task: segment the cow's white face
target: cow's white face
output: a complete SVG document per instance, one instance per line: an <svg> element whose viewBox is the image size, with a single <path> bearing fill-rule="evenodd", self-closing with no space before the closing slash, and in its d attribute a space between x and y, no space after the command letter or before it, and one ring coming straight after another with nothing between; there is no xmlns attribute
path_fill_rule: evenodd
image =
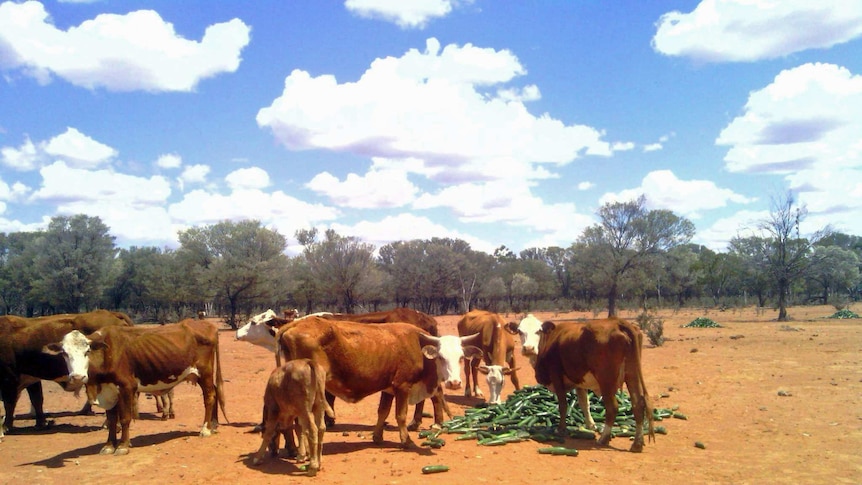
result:
<svg viewBox="0 0 862 485"><path fill-rule="evenodd" d="M66 334L61 342L62 353L66 361L69 372L69 378L70 382L66 389L70 390L77 390L87 383L88 376L90 345L91 341L79 331L75 330Z"/></svg>
<svg viewBox="0 0 862 485"><path fill-rule="evenodd" d="M542 331L542 322L533 315L529 314L517 325L517 330L521 341L522 355L527 356L530 360L531 364L535 367L535 361L538 354L540 336Z"/></svg>
<svg viewBox="0 0 862 485"><path fill-rule="evenodd" d="M478 369L482 373L486 375L486 379L489 390L489 396L487 400L488 404L500 404L502 392L505 376L511 373L510 369L506 366L498 365L480 365Z"/></svg>
<svg viewBox="0 0 862 485"><path fill-rule="evenodd" d="M421 349L426 358L436 360L438 375L439 379L447 389L460 389L462 384L461 377L461 365L465 359L481 359L482 351L477 347L470 345L464 345L464 340L471 337L463 337L448 335L439 337L425 337L432 341L436 341L437 345L426 345Z"/></svg>
<svg viewBox="0 0 862 485"><path fill-rule="evenodd" d="M269 321L276 316L275 312L271 310L266 311L253 317L244 325L236 331L236 339L264 347L273 352L276 350L275 329L265 323Z"/></svg>

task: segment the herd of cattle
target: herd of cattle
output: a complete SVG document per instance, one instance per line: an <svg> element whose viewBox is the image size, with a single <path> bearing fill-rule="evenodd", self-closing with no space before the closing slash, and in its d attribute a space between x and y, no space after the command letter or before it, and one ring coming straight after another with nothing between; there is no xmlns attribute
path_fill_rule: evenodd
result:
<svg viewBox="0 0 862 485"><path fill-rule="evenodd" d="M642 333L636 325L617 319L576 322L542 322L530 314L519 322L506 322L496 313L476 310L463 315L457 324L458 335L439 335L435 318L412 309L398 308L390 311L361 314L320 313L299 317L291 310L278 317L272 310L257 315L236 331L236 339L265 347L275 354L275 367L268 379L263 399L261 448L251 457L253 465L278 452L280 436L284 435L287 452L308 460L307 471L310 476L320 470L323 432L336 421L335 397L352 403L377 393L381 394L372 441L382 443L384 424L394 402L401 447L414 446L409 434L422 424L424 400L431 399L436 426L452 415L446 404L444 390L460 390L463 362L465 396L484 397L476 382L479 373L484 374L489 392L487 403L500 403L505 376L519 389L513 334L520 337L522 355L528 358L538 381L557 395L561 417L558 432L566 433L567 392L574 388L589 428L596 430L588 409L587 389L602 395L606 410L605 425L598 443L607 446L617 409L616 392L625 383L631 397L637 429L630 451L642 451L645 418L650 439L654 439L652 410L641 370ZM218 328L208 321L191 319L156 327L138 327L123 313L100 310L87 313L31 318L0 316L0 394L6 414L0 433L12 430L16 404L22 390L27 390L39 427L45 426L41 380L53 380L69 391L87 393L86 413L92 403L106 409L108 438L100 454L127 455L130 446L129 425L136 415L139 392L169 398L174 387L185 380L198 384L202 392L205 412L200 436L209 436L218 425L218 408L227 421L222 373L220 366ZM415 405L412 421L407 423L408 406ZM165 402L165 418L171 402ZM298 451L293 436L299 437Z"/></svg>

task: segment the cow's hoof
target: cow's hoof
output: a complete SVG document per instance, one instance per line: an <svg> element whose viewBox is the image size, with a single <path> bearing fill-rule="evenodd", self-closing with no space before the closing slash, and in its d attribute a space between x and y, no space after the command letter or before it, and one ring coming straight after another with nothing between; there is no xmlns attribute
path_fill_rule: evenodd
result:
<svg viewBox="0 0 862 485"><path fill-rule="evenodd" d="M644 445L643 443L634 442L631 447L630 451L635 453L639 453L643 451Z"/></svg>
<svg viewBox="0 0 862 485"><path fill-rule="evenodd" d="M264 458L260 456L254 456L251 461L251 465L254 466L258 466L262 464L264 460Z"/></svg>
<svg viewBox="0 0 862 485"><path fill-rule="evenodd" d="M115 449L114 447L110 445L106 445L100 450L99 454L102 455L111 455L115 453Z"/></svg>
<svg viewBox="0 0 862 485"><path fill-rule="evenodd" d="M318 471L318 469L317 468L313 468L310 466L309 466L306 471L306 475L310 477L313 477L317 475Z"/></svg>
<svg viewBox="0 0 862 485"><path fill-rule="evenodd" d="M382 433L378 434L374 433L372 437L372 439L373 443L379 445L383 443L383 438Z"/></svg>
<svg viewBox="0 0 862 485"><path fill-rule="evenodd" d="M117 448L113 454L115 455L113 456L123 456L128 455L130 451L129 448L121 446Z"/></svg>
<svg viewBox="0 0 862 485"><path fill-rule="evenodd" d="M407 429L409 431L416 431L420 428L421 422L413 421L412 422L408 424Z"/></svg>

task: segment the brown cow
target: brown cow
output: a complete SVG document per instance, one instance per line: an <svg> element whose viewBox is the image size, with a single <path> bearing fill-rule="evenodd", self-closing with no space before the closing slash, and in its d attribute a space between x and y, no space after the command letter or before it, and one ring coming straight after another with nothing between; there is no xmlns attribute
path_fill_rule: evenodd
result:
<svg viewBox="0 0 862 485"><path fill-rule="evenodd" d="M217 410L220 406L224 415L224 398L218 346L218 334L215 325L205 321L188 319L178 323L152 328L142 332L137 329L106 328L94 333L89 339L79 332L72 332L63 338L62 344L48 346L47 350L65 354L69 367L69 376L71 383L85 384L89 400L106 409L108 439L99 454L126 455L130 448L129 426L134 408L134 401L138 392L164 392L184 381L196 383L201 387L205 412L200 436L209 436L217 426ZM121 440L117 440L117 422L121 427Z"/></svg>
<svg viewBox="0 0 862 485"><path fill-rule="evenodd" d="M43 397L41 380L52 380L67 388L68 380L68 372L65 361L61 356L47 355L42 353L42 349L45 345L61 340L67 333L76 330L88 335L101 328L109 326L133 326L132 320L125 313L102 310L97 310L92 312L73 314L63 314L44 317L28 318L11 315L0 317L0 396L3 400L6 416L3 424L0 428L0 437L2 439L4 430L11 430L13 426L15 408L22 389L27 389L36 416L36 428L45 428L47 422L43 409ZM83 412L89 412L89 405L85 405Z"/></svg>
<svg viewBox="0 0 862 485"><path fill-rule="evenodd" d="M409 323L422 329L432 336L439 336L437 321L429 315L419 311L404 307L399 307L391 310L358 314L349 314L337 313L320 315L323 317L331 320L350 321L361 323L394 323L398 322Z"/></svg>
<svg viewBox="0 0 862 485"><path fill-rule="evenodd" d="M374 393L381 393L377 423L373 432L374 443L382 443L383 427L394 398L396 406L395 414L402 447L414 445L407 432L406 417L408 404L416 404L429 397L434 401L442 399L440 382L460 378L460 359L480 357L480 349L468 345L469 340L474 340L479 336L461 337L450 336L434 337L410 324L396 323L369 325L352 322L327 320L319 317L309 317L280 328L277 335L279 354L288 359L309 358L320 364L327 372L326 391L348 402L356 402ZM442 407L435 406L435 422L442 422Z"/></svg>
<svg viewBox="0 0 862 485"><path fill-rule="evenodd" d="M481 365L478 361L465 362L465 377L466 383L465 396L484 397L477 383L478 372L485 373L490 395L487 403L496 404L500 403L505 374L509 375L516 390L520 388L514 357L514 342L512 336L504 330L505 322L498 314L481 310L473 310L464 315L458 322L457 327L459 335L467 335L481 332L481 348L483 352L485 365Z"/></svg>
<svg viewBox="0 0 862 485"><path fill-rule="evenodd" d="M278 448L278 431L286 432L295 426L299 426L300 449L306 451L310 462L307 469L307 474L312 477L320 470L322 455L323 439L326 428L323 418L325 413L332 413L324 397L326 372L320 365L309 359L294 359L273 370L268 380L264 396L264 421L261 446L253 458L252 465L261 464L268 447L271 456L276 456Z"/></svg>
<svg viewBox="0 0 862 485"><path fill-rule="evenodd" d="M549 321L542 323L535 364L536 381L549 389L557 395L560 417L558 432L562 434L566 432L567 392L573 388L577 389L577 396L585 415L589 415L586 389L592 390L601 396L606 411L605 424L598 443L605 446L609 444L613 425L618 411L616 392L625 383L631 399L636 426L634 441L630 449L633 453L642 451L644 446L643 421L647 417L649 438L654 441L653 413L643 377L641 365L642 333L638 327L619 318L581 322L568 322L556 323Z"/></svg>

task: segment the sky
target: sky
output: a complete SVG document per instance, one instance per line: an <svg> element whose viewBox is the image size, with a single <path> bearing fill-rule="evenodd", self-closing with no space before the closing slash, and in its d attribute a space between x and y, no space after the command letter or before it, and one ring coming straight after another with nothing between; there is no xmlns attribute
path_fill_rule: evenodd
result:
<svg viewBox="0 0 862 485"><path fill-rule="evenodd" d="M253 219L287 237L289 254L298 254L297 229L331 230L380 246L403 239L458 238L489 254L502 244L512 250L571 245L593 224L602 205L645 197L647 209L669 210L695 223L694 242L722 252L733 237L753 235L779 199L790 193L808 212L801 229L805 235L824 228L862 236L862 2L842 0L564 1L436 0L76 1L0 2L0 233L43 230L54 216L98 215L120 246L177 247L177 231L229 221Z"/></svg>

